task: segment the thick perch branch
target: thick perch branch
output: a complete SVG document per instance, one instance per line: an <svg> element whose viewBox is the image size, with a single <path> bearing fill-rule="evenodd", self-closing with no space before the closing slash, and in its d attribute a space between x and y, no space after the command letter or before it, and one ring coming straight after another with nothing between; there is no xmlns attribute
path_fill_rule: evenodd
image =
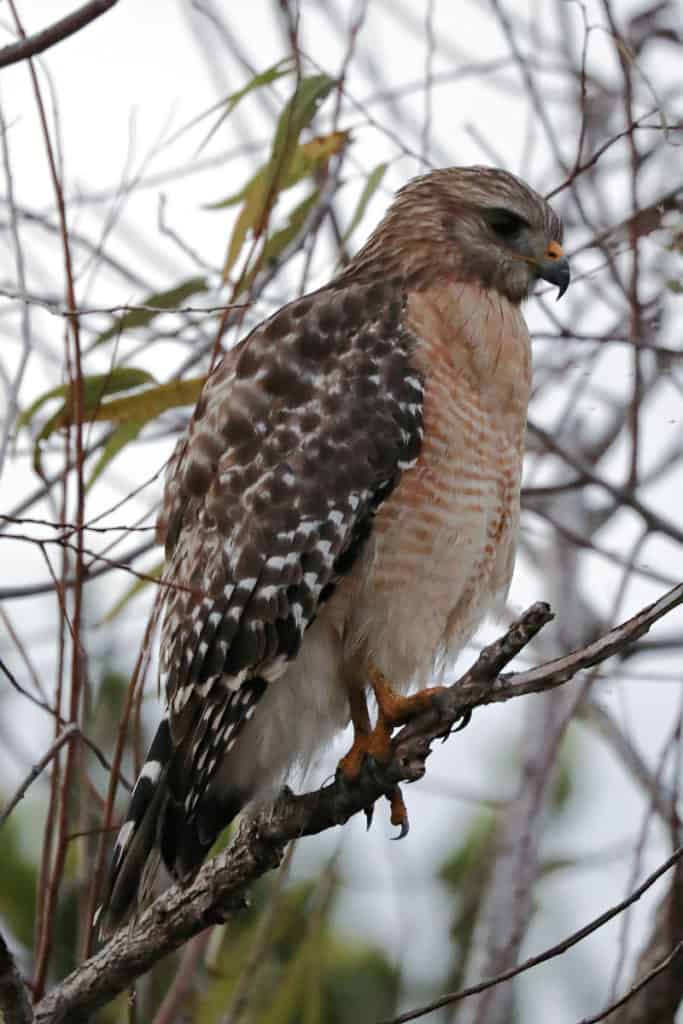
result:
<svg viewBox="0 0 683 1024"><path fill-rule="evenodd" d="M256 879L279 864L289 840L313 834L343 823L402 781L414 781L423 775L432 742L448 733L460 719L478 706L551 689L571 679L576 673L606 660L646 633L653 623L683 602L683 583L592 644L526 672L500 674L502 670L553 617L548 604L535 603L516 621L502 638L485 648L473 666L452 686L438 705L402 729L394 741L394 755L390 763L363 771L357 784L340 786L335 782L299 797L285 791L273 809L263 811L244 824L230 848L205 865L193 884L185 889L175 885L160 896L131 927L119 930L105 947L79 967L41 1001L36 1010L36 1024L75 1024L109 1001L164 956L207 927L225 920L244 904L247 889Z"/></svg>

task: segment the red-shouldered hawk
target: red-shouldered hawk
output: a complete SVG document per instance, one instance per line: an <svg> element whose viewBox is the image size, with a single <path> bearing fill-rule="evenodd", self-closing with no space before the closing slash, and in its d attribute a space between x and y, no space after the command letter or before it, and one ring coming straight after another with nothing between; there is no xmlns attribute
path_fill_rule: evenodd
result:
<svg viewBox="0 0 683 1024"><path fill-rule="evenodd" d="M482 166L437 170L406 184L361 252L328 285L281 308L225 355L208 382L170 461L158 531L166 547L168 588L161 637L160 672L168 703L116 843L102 919L106 931L128 915L152 849L158 847L171 874L184 883L193 877L217 836L246 803L283 782L291 766L305 764L324 742L353 721L355 744L339 767L354 776L366 752L387 756L392 728L428 701L429 696L400 697L412 684L422 689L439 661L451 660L509 585L515 556L525 423L531 382L530 343L520 306L540 277L566 290L570 272L561 245L562 223L544 200L512 174ZM377 696L378 720L372 731L364 694L371 686Z"/></svg>

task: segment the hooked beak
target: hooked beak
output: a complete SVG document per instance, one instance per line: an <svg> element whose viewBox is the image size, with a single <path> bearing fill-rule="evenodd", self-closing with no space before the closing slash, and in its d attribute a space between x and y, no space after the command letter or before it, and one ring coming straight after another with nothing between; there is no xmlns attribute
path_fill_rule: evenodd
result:
<svg viewBox="0 0 683 1024"><path fill-rule="evenodd" d="M558 287L558 301L562 296L570 284L570 267L567 259L560 244L555 241L551 241L544 254L544 258L539 267L539 277L548 282Z"/></svg>

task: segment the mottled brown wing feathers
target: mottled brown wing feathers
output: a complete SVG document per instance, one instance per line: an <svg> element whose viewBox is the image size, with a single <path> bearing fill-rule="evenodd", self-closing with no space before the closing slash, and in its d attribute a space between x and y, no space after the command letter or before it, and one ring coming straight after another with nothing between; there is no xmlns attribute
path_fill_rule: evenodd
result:
<svg viewBox="0 0 683 1024"><path fill-rule="evenodd" d="M170 589L161 644L161 675L168 697L171 734L175 745L184 747L174 776L194 780L187 811L191 812L214 770L221 751L228 749L261 693L245 702L238 694L248 680L273 681L297 653L304 632L339 577L349 570L370 530L373 512L418 455L422 432L422 380L410 363L415 339L403 325L404 298L397 284L332 287L286 306L229 354L208 382L185 441L178 446L167 488L160 530L166 534L170 579L180 587Z"/></svg>

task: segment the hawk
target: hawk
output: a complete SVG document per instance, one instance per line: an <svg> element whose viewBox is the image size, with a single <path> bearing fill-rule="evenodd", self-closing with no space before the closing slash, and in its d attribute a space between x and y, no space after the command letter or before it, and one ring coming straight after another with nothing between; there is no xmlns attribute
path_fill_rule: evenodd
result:
<svg viewBox="0 0 683 1024"><path fill-rule="evenodd" d="M478 166L443 168L412 180L401 190L366 245L329 284L284 306L225 354L210 377L168 465L158 536L166 550L166 596L161 634L160 679L168 703L116 842L101 919L107 931L128 916L152 851L159 851L173 878L191 881L218 835L247 803L279 786L293 767L307 764L321 745L352 721L355 742L339 767L348 778L357 774L365 756L388 757L392 729L429 703L433 691L424 689L438 665L452 659L510 585L516 545L525 425L531 380L530 339L520 307L540 277L566 291L570 271L561 246L562 222L539 194L509 172ZM391 819L405 826L405 809L397 792ZM371 689L378 707L374 728L365 701Z"/></svg>

